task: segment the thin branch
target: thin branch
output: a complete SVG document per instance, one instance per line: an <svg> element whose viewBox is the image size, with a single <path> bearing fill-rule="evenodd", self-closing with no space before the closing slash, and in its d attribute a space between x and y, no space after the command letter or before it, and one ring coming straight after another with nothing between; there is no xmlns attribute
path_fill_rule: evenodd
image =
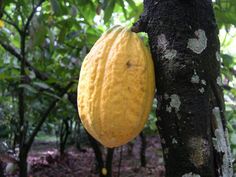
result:
<svg viewBox="0 0 236 177"><path fill-rule="evenodd" d="M55 99L49 106L47 110L42 114L42 116L37 125L30 136L30 137L27 143L26 144L27 148L26 146L27 152L28 152L33 142L35 137L39 131L40 131L41 127L52 110L55 108L56 104L59 100L57 99ZM66 93L67 93L67 92L74 83L74 81L72 81L67 84L67 85L61 92L58 96L61 97Z"/></svg>
<svg viewBox="0 0 236 177"><path fill-rule="evenodd" d="M3 12L2 12L4 8L4 3L3 3L3 0L0 1L0 20L2 18L3 15ZM1 164L0 164L0 168L1 168ZM0 162L0 163L2 163ZM0 169L0 170L2 170Z"/></svg>
<svg viewBox="0 0 236 177"><path fill-rule="evenodd" d="M12 26L17 30L20 35L22 32L18 26L17 27L16 23L13 22L5 19L2 19L4 22Z"/></svg>
<svg viewBox="0 0 236 177"><path fill-rule="evenodd" d="M34 16L36 12L38 7L40 7L45 0L40 0L40 1L33 9L30 15L27 20L24 30L25 34L26 33L29 27L30 23Z"/></svg>
<svg viewBox="0 0 236 177"><path fill-rule="evenodd" d="M22 59L22 55L12 46L8 44L6 44L2 41L0 41L0 45L7 51L17 58L20 62ZM45 73L41 72L31 65L30 62L29 63L26 59L25 62L26 66L30 68L35 73L36 77L40 79L41 80L47 80L48 78L48 77Z"/></svg>
<svg viewBox="0 0 236 177"><path fill-rule="evenodd" d="M5 11L2 13L7 16L6 17L11 21L5 20L5 22L13 26L14 28L15 26L15 28L19 33L20 35L22 32L22 31L19 26L15 23L11 16Z"/></svg>
<svg viewBox="0 0 236 177"><path fill-rule="evenodd" d="M107 176L108 177L112 177L112 163L114 151L115 148L107 148L106 162Z"/></svg>
<svg viewBox="0 0 236 177"><path fill-rule="evenodd" d="M0 39L0 45L7 51L20 60L22 59L22 57L18 51L17 53L17 50L12 46L8 44L6 44L2 41Z"/></svg>
<svg viewBox="0 0 236 177"><path fill-rule="evenodd" d="M18 97L18 103L19 121L20 129L19 136L19 140L20 144L19 148L20 148L19 152L19 156L20 160L24 157L23 152L23 147L25 140L27 132L27 128L25 126L25 107L26 109L25 100L25 89L22 87L19 88ZM25 84L25 79L24 79L26 75L25 68L26 65L25 60L26 60L25 55L25 34L23 33L21 33L20 38L20 51L22 58L21 56L20 69L20 84ZM20 172L21 174L21 169Z"/></svg>
<svg viewBox="0 0 236 177"><path fill-rule="evenodd" d="M13 21L12 17L5 11L4 10L3 14L6 15L9 20Z"/></svg>

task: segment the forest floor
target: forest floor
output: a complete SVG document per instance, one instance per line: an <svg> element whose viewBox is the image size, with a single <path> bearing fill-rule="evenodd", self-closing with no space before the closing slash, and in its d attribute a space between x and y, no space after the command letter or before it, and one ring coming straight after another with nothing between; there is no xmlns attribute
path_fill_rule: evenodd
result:
<svg viewBox="0 0 236 177"><path fill-rule="evenodd" d="M28 159L28 161L31 166L30 173L29 177L97 177L99 176L95 166L95 157L92 148L88 147L83 148L83 151L78 151L74 146L68 147L65 154L62 158L58 155L58 151L55 143L43 142L36 142L33 147ZM146 167L141 167L140 158L140 151L141 143L139 138L134 142L133 146L130 144L123 146L120 148L115 149L114 153L113 162L113 177L118 177L119 165L120 158L121 158L120 173L119 177L164 177L164 170L162 152L159 139L157 137L147 136L146 161Z"/></svg>

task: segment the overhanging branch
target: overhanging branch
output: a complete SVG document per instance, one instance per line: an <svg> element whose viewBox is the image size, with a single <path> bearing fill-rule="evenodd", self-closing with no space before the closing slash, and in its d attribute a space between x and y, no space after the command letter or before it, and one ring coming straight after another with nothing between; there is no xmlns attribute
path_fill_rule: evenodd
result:
<svg viewBox="0 0 236 177"><path fill-rule="evenodd" d="M7 51L17 58L17 59L21 61L22 59L22 57L20 53L11 45L7 44L2 41L0 41L0 45ZM30 68L35 73L36 77L40 79L41 80L46 80L48 78L47 75L41 72L34 67L26 60L25 61L26 66Z"/></svg>
<svg viewBox="0 0 236 177"><path fill-rule="evenodd" d="M20 35L22 31L20 29L14 22L4 19L2 19L4 22L14 27L19 33Z"/></svg>
<svg viewBox="0 0 236 177"><path fill-rule="evenodd" d="M27 143L26 142L27 150L28 152L33 142L35 137L41 128L42 124L43 124L50 113L55 107L57 102L60 100L56 99L49 105L50 106L46 110L42 115L42 116L37 125L33 131ZM67 93L70 88L74 83L74 81L70 81L72 82L69 82L65 88L63 88L58 96L61 97L66 93Z"/></svg>
<svg viewBox="0 0 236 177"><path fill-rule="evenodd" d="M0 41L1 46L7 51L20 60L22 59L22 57L18 51L17 53L17 51L13 46L3 43L5 42Z"/></svg>

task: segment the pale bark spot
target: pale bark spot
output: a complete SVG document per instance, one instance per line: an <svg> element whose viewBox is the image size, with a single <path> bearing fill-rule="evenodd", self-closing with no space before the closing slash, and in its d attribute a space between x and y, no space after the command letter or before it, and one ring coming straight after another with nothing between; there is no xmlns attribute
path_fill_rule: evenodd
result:
<svg viewBox="0 0 236 177"><path fill-rule="evenodd" d="M165 148L163 152L165 153L163 154L168 154L169 150L168 148Z"/></svg>
<svg viewBox="0 0 236 177"><path fill-rule="evenodd" d="M173 94L169 97L171 98L170 105L171 107L175 108L175 111L178 112L180 108L181 102L179 96L177 94Z"/></svg>
<svg viewBox="0 0 236 177"><path fill-rule="evenodd" d="M181 177L202 177L198 174L195 174L191 172L186 174L185 174Z"/></svg>
<svg viewBox="0 0 236 177"><path fill-rule="evenodd" d="M203 87L198 90L202 93L206 92L205 91L205 89Z"/></svg>
<svg viewBox="0 0 236 177"><path fill-rule="evenodd" d="M171 113L171 107L167 105L166 106L166 111L170 113Z"/></svg>
<svg viewBox="0 0 236 177"><path fill-rule="evenodd" d="M170 97L169 96L166 92L164 95L164 99L166 100Z"/></svg>
<svg viewBox="0 0 236 177"><path fill-rule="evenodd" d="M165 144L166 143L164 138L162 138L161 141L162 144Z"/></svg>
<svg viewBox="0 0 236 177"><path fill-rule="evenodd" d="M215 147L216 151L224 153L223 158L223 163L221 168L222 172L222 177L232 177L233 175L232 160L232 156L230 150L228 139L228 135L227 128L225 132L224 130L221 118L220 111L219 107L215 107L212 111L213 114L216 120L217 126L214 133L215 137L212 138L214 149Z"/></svg>
<svg viewBox="0 0 236 177"><path fill-rule="evenodd" d="M217 61L222 62L222 57L221 59L220 52L218 51L216 51L216 57Z"/></svg>
<svg viewBox="0 0 236 177"><path fill-rule="evenodd" d="M217 84L220 86L222 86L223 85L222 80L220 76L218 76L216 80Z"/></svg>
<svg viewBox="0 0 236 177"><path fill-rule="evenodd" d="M174 137L172 140L172 144L177 144L178 143L176 139Z"/></svg>
<svg viewBox="0 0 236 177"><path fill-rule="evenodd" d="M181 116L178 112L177 114L177 117L180 121L181 117Z"/></svg>
<svg viewBox="0 0 236 177"><path fill-rule="evenodd" d="M158 48L163 50L164 51L165 51L169 43L166 38L165 34L162 34L158 35L158 40L157 38L158 42Z"/></svg>
<svg viewBox="0 0 236 177"><path fill-rule="evenodd" d="M201 81L200 80L199 76L195 73L192 77L191 80L192 83L197 84Z"/></svg>
<svg viewBox="0 0 236 177"><path fill-rule="evenodd" d="M191 49L194 53L200 54L206 49L207 45L207 38L204 30L200 29L199 29L194 33L196 37L197 38L190 38L188 41L188 43L187 48Z"/></svg>
<svg viewBox="0 0 236 177"><path fill-rule="evenodd" d="M167 49L164 54L164 57L167 59L171 60L175 58L177 54L177 51L173 49L169 50L171 49Z"/></svg>
<svg viewBox="0 0 236 177"><path fill-rule="evenodd" d="M206 85L206 81L205 80L201 80L201 83L204 85Z"/></svg>

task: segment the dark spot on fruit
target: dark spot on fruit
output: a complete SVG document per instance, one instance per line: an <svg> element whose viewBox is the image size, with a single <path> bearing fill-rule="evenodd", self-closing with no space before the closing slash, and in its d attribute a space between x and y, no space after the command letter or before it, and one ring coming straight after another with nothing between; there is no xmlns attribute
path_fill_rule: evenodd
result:
<svg viewBox="0 0 236 177"><path fill-rule="evenodd" d="M126 64L129 69L131 66L132 66L129 60Z"/></svg>

